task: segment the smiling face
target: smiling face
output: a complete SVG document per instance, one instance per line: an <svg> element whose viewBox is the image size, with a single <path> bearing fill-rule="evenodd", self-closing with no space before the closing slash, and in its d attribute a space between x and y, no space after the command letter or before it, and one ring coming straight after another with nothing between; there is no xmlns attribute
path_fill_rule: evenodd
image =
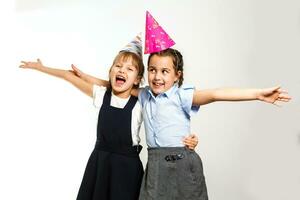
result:
<svg viewBox="0 0 300 200"><path fill-rule="evenodd" d="M109 77L113 93L117 96L121 97L122 98L128 98L134 85L138 85L140 81L140 79L138 75L139 71L133 60L134 59L130 56L119 55L115 60L110 70Z"/></svg>
<svg viewBox="0 0 300 200"><path fill-rule="evenodd" d="M151 89L154 95L157 95L167 91L168 90L173 86L175 82L177 82L180 76L181 72L180 70L176 72L173 63L172 57L168 56L164 56L154 55L150 58L148 66L148 80L149 86Z"/></svg>

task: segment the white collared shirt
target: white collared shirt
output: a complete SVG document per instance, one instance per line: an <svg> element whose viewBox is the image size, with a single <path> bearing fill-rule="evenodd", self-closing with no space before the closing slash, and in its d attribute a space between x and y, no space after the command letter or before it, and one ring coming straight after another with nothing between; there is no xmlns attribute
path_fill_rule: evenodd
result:
<svg viewBox="0 0 300 200"><path fill-rule="evenodd" d="M132 137L133 145L138 145L140 141L139 133L140 131L141 124L143 119L142 116L142 109L140 104L139 101L137 101L132 111L131 129L132 133ZM106 87L102 87L94 84L93 89L93 103L99 114L99 112L103 102L103 98L105 93L107 89ZM128 101L130 97L126 98L126 99L118 97L112 93L110 105L114 107L120 108L124 108Z"/></svg>

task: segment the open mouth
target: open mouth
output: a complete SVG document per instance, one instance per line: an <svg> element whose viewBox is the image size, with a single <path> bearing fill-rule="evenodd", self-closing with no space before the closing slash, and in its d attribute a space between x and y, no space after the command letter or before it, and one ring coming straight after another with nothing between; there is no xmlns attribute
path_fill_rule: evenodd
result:
<svg viewBox="0 0 300 200"><path fill-rule="evenodd" d="M116 77L116 83L119 84L124 84L126 81L125 77L119 75L117 76Z"/></svg>
<svg viewBox="0 0 300 200"><path fill-rule="evenodd" d="M164 84L163 83L153 82L152 84L157 87L163 86Z"/></svg>

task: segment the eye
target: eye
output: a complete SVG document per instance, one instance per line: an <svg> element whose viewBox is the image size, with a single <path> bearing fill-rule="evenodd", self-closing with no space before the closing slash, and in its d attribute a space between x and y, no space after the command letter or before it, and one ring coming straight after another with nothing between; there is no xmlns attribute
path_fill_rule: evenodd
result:
<svg viewBox="0 0 300 200"><path fill-rule="evenodd" d="M117 64L118 65L115 65L116 68L120 68L121 66Z"/></svg>
<svg viewBox="0 0 300 200"><path fill-rule="evenodd" d="M150 68L149 67L148 72L153 73L155 73L155 69L154 68Z"/></svg>
<svg viewBox="0 0 300 200"><path fill-rule="evenodd" d="M164 74L168 74L170 72L167 70L162 70L163 75Z"/></svg>

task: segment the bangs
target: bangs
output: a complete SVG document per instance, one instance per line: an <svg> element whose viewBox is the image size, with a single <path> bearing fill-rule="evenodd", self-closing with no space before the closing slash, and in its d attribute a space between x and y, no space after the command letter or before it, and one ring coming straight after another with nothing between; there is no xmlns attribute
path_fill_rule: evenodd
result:
<svg viewBox="0 0 300 200"><path fill-rule="evenodd" d="M125 52L120 52L116 57L113 63L114 65L117 62L124 62L131 61L133 65L134 66L135 66L138 71L139 69L139 62L140 58L135 54L130 52L123 51Z"/></svg>
<svg viewBox="0 0 300 200"><path fill-rule="evenodd" d="M138 75L141 79L142 80L144 73L144 67L145 69L142 58L136 54L132 52L124 51L122 51L118 53L118 54L115 58L111 67L115 65L118 62L131 61L133 66L137 69L138 73ZM133 86L136 88L137 88L140 86L138 85Z"/></svg>

